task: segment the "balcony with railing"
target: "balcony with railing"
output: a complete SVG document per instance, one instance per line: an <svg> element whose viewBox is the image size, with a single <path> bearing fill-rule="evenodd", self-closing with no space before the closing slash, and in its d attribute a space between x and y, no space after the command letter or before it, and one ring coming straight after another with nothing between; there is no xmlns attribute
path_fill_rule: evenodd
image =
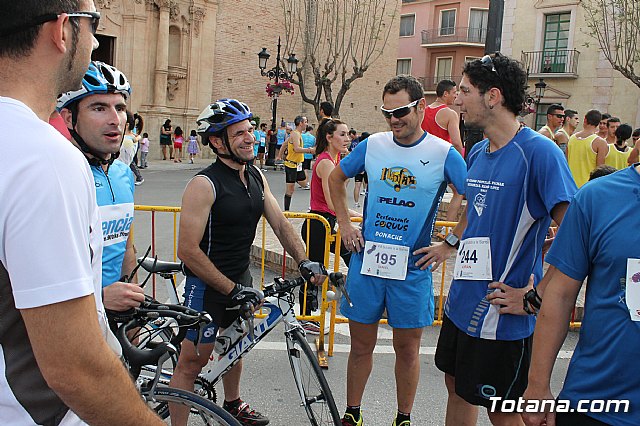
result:
<svg viewBox="0 0 640 426"><path fill-rule="evenodd" d="M418 77L417 78L421 83L423 87L424 92L429 93L435 93L437 85L441 80L446 79L451 80L459 84L463 76L450 76L445 76Z"/></svg>
<svg viewBox="0 0 640 426"><path fill-rule="evenodd" d="M575 49L567 50L554 49L550 50L522 52L522 61L530 76L535 77L541 77L546 78L551 77L578 78L578 63L580 52Z"/></svg>
<svg viewBox="0 0 640 426"><path fill-rule="evenodd" d="M443 44L454 45L484 46L487 33L487 28L465 27L444 27L436 29L422 30L422 47L432 47Z"/></svg>

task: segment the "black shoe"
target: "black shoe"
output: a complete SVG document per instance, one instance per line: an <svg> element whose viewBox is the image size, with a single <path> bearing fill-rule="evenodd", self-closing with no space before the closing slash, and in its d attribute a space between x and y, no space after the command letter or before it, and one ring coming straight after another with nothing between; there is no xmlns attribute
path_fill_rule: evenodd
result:
<svg viewBox="0 0 640 426"><path fill-rule="evenodd" d="M227 411L234 417L243 425L250 426L264 426L269 424L269 419L261 413L251 409L247 403L242 401L232 407L229 406L225 400L223 408Z"/></svg>

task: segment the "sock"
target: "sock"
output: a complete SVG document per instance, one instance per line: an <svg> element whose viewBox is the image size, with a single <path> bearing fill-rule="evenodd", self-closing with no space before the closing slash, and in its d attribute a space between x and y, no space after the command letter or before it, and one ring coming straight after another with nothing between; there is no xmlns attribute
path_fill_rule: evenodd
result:
<svg viewBox="0 0 640 426"><path fill-rule="evenodd" d="M404 413L398 410L396 417L396 425L400 425L403 421L410 421L410 413Z"/></svg>
<svg viewBox="0 0 640 426"><path fill-rule="evenodd" d="M292 197L288 195L285 194L284 197L284 209L285 211L289 211Z"/></svg>
<svg viewBox="0 0 640 426"><path fill-rule="evenodd" d="M360 417L360 406L347 406L346 411L345 409L345 414L351 414L357 422Z"/></svg>
<svg viewBox="0 0 640 426"><path fill-rule="evenodd" d="M224 401L223 408L227 409L231 408L235 408L243 401L239 398L233 401Z"/></svg>

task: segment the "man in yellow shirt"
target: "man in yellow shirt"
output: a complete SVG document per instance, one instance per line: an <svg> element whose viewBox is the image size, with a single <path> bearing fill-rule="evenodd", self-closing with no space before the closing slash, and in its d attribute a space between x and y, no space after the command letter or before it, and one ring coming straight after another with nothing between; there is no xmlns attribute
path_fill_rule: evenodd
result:
<svg viewBox="0 0 640 426"><path fill-rule="evenodd" d="M284 210L287 211L290 209L291 200L295 187L296 180L304 189L309 189L306 176L302 168L305 153L314 153L315 148L304 148L301 134L306 128L308 121L306 117L302 116L297 116L294 120L295 127L287 141L287 153L284 162L285 169L286 187L284 198Z"/></svg>
<svg viewBox="0 0 640 426"><path fill-rule="evenodd" d="M625 123L618 126L615 132L616 140L615 144L609 144L609 151L604 163L618 170L622 170L628 166L628 160L632 150L627 146L627 142L631 137L633 130L631 126Z"/></svg>
<svg viewBox="0 0 640 426"><path fill-rule="evenodd" d="M590 172L597 167L604 163L609 150L606 141L597 135L598 128L602 115L598 110L590 110L585 115L583 125L583 130L572 135L569 139L567 150L568 156L568 164L576 184L579 188L585 184L589 179Z"/></svg>

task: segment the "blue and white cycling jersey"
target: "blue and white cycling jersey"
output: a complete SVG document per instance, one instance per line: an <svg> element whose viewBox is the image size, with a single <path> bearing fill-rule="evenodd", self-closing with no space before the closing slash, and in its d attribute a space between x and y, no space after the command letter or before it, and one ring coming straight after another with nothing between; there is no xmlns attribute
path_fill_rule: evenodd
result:
<svg viewBox="0 0 640 426"><path fill-rule="evenodd" d="M130 229L134 219L134 179L131 168L117 159L109 167L107 175L101 167L92 166L91 168L95 181L97 202L99 207L102 224L103 243L102 268L102 286L105 287L121 279L121 270Z"/></svg>
<svg viewBox="0 0 640 426"><path fill-rule="evenodd" d="M486 151L490 140L486 139L474 146L467 158L469 166L466 184L467 212L467 225L461 239L474 238L490 238L492 280L504 283L512 287L521 288L526 286L533 273L535 286L542 277L542 247L551 219L551 210L560 203L570 201L577 190L563 153L554 142L528 128L522 128L508 144L495 152ZM490 305L485 296L494 290L488 288L490 280L465 280L453 279L445 307L446 314L459 329L473 337L495 340L517 340L531 336L535 323L535 317L526 315L499 314L497 305Z"/></svg>

